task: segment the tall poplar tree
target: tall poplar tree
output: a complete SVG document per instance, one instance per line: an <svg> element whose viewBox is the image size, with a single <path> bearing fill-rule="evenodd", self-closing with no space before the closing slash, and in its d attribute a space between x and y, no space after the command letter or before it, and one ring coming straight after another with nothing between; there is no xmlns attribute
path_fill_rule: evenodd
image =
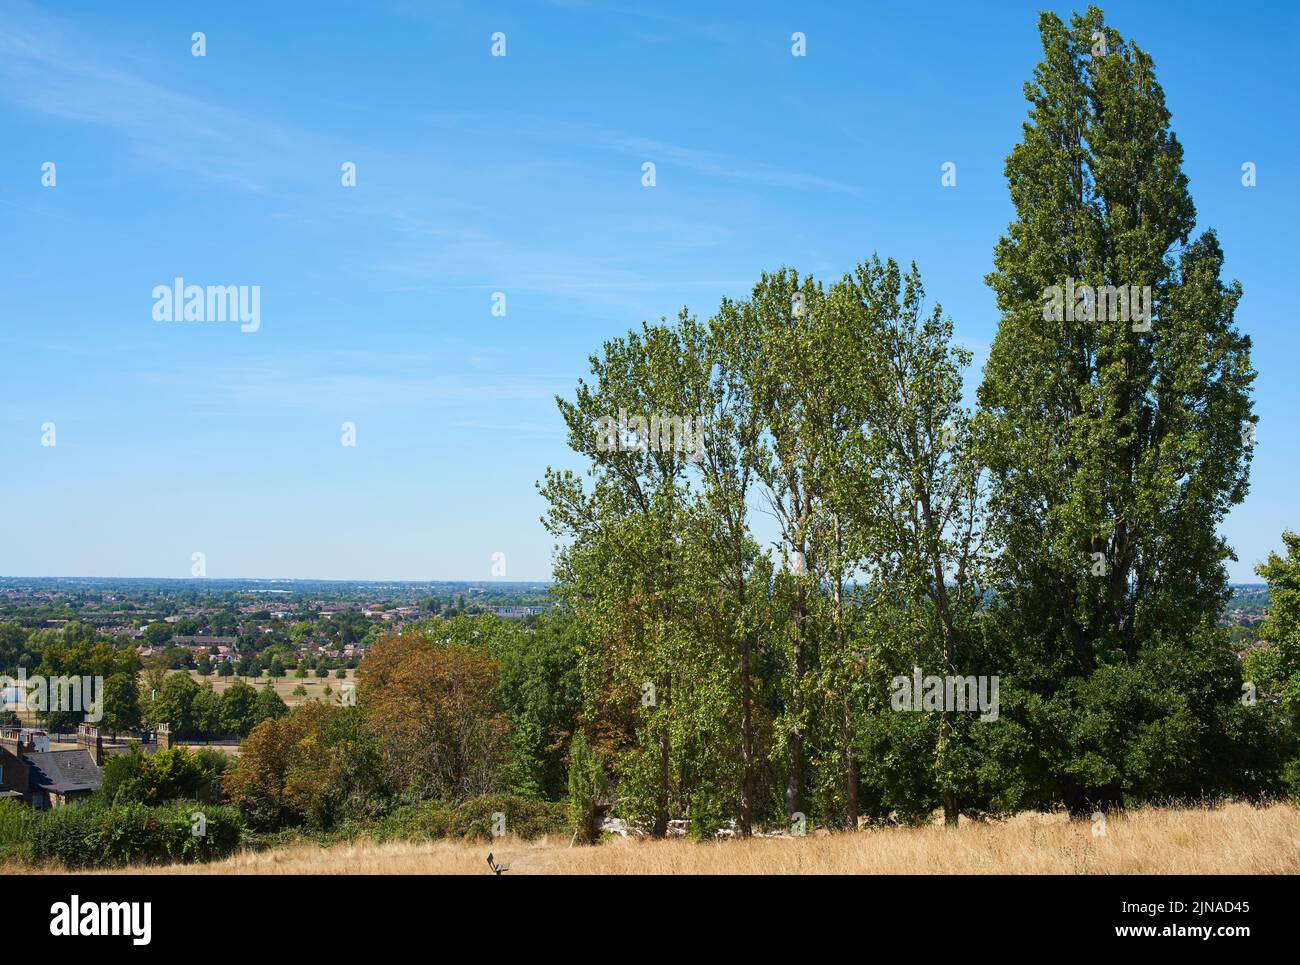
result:
<svg viewBox="0 0 1300 965"><path fill-rule="evenodd" d="M863 420L860 443L847 448L845 461L854 484L847 488L851 520L865 538L874 571L919 619L914 660L941 669L944 676L967 675L983 669L974 660L978 644L972 625L982 602L982 576L986 561L985 500L979 468L972 456L970 420L962 404L962 372L971 362L971 352L953 344L953 326L937 305L926 314L924 285L914 264L905 276L895 261L872 260L859 266L843 285L858 309L854 314L866 364L844 391L856 391ZM956 824L961 807L959 790L966 781L954 762L959 733L967 724L951 706L940 717L934 760L935 782L943 803L947 824Z"/></svg>
<svg viewBox="0 0 1300 965"><path fill-rule="evenodd" d="M808 681L818 662L814 597L819 591L817 567L809 561L825 548L819 542L826 529L815 525L827 508L826 476L821 466L832 457L828 428L833 412L841 405L826 374L831 347L824 338L829 317L824 289L811 278L785 268L771 275L764 272L748 300L739 305L744 328L753 334L759 349L740 360L745 367L739 374L752 393L762 427L755 468L763 499L779 529L781 554L787 567L776 582L778 594L788 600L790 613L784 647L786 668L782 690L781 739L786 774L785 802L788 819L804 813L808 776L808 739L812 716Z"/></svg>
<svg viewBox="0 0 1300 965"><path fill-rule="evenodd" d="M1021 738L1017 749L1031 804L1066 803L1076 814L1119 804L1125 794L1193 794L1213 787L1240 696L1237 664L1215 624L1227 591L1224 562L1232 553L1215 528L1247 491L1251 383L1250 342L1233 324L1241 287L1221 280L1223 255L1212 231L1193 237L1195 211L1181 167L1182 153L1150 55L1105 24L1101 11L1091 8L1066 25L1050 12L1039 16L1044 57L1025 89L1030 114L1005 166L1016 217L995 248L995 270L988 276L1002 316L980 390L987 466L996 485L994 506L1003 543L998 615L1019 696L1009 700Z"/></svg>
<svg viewBox="0 0 1300 965"><path fill-rule="evenodd" d="M726 299L705 327L689 317L679 323L683 359L690 375L682 383L685 392L679 411L690 415L702 433L699 467L700 489L695 517L703 536L693 544L700 551L705 570L712 573L717 583L700 597L701 623L711 620L734 659L735 692L739 697L737 833L747 838L753 831L757 758L755 676L759 631L771 581L771 563L751 535L749 499L756 480L756 462L762 425L752 390L740 374L751 369L761 352L758 334L747 322L752 317L733 301Z"/></svg>
<svg viewBox="0 0 1300 965"><path fill-rule="evenodd" d="M699 425L686 425L682 409L698 385L701 329L685 312L675 323L648 325L606 343L601 354L590 357L592 381L580 380L574 400L557 399L573 450L590 460L591 487L573 472L548 470L540 491L549 504L544 522L551 533L567 541L558 551L555 591L566 600L580 635L580 670L596 741L605 728L621 754L620 797L632 813L647 817L652 833L664 836L672 813L689 812L701 827L718 822L719 812L733 803L716 786L731 777L726 764L735 756L715 749L737 726L729 717L734 678L727 669L722 614L709 626L699 600L716 595L716 573L699 544L710 532L701 522L700 499L688 484L703 451Z"/></svg>

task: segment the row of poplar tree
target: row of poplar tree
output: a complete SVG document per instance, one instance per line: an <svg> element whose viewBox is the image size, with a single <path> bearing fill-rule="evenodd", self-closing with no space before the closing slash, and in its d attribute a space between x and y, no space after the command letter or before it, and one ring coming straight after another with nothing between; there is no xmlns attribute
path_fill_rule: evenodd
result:
<svg viewBox="0 0 1300 965"><path fill-rule="evenodd" d="M1254 427L1250 342L1233 324L1241 286L1221 279L1222 252L1212 231L1193 236L1195 213L1152 58L1090 11L1066 24L1050 13L1039 19L1044 56L1026 90L1030 116L1005 165L1017 217L997 243L989 278L1002 316L972 411L962 404L963 374L972 361L938 306L928 307L918 270L874 258L828 284L783 268L703 321L687 312L606 342L571 399L558 399L572 448L591 464L588 474L547 470L545 525L557 537L556 590L579 635L585 740L605 763L619 811L659 833L681 816L701 833L733 820L742 835L764 822L804 821L855 828L863 820L921 820L941 806L946 819L1062 806L1079 815L1129 802L1275 793L1295 741L1272 705L1244 698L1240 662L1217 623L1228 594L1219 522L1246 495ZM998 719L950 709L916 713L894 710L892 680L924 674L998 677ZM1150 330L1120 318L1045 321L1044 292L1065 284L1151 288ZM702 428L698 448L665 433L608 428L622 413Z"/></svg>

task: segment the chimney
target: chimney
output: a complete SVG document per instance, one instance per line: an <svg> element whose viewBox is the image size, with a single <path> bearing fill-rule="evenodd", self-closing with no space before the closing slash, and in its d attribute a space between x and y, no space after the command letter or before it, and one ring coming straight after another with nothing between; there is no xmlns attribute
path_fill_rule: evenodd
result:
<svg viewBox="0 0 1300 965"><path fill-rule="evenodd" d="M102 766L104 755L102 738L98 728L88 724L83 723L78 725L77 742L89 752L96 766Z"/></svg>
<svg viewBox="0 0 1300 965"><path fill-rule="evenodd" d="M168 723L160 723L157 728L156 738L158 749L163 750L170 750L173 746L173 739Z"/></svg>

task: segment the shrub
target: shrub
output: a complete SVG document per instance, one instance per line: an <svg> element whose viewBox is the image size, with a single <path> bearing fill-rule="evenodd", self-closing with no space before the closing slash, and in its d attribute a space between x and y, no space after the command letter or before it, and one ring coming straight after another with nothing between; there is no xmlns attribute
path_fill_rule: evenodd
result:
<svg viewBox="0 0 1300 965"><path fill-rule="evenodd" d="M378 841L430 841L451 837L454 824L453 808L440 802L424 801L400 806L370 827L370 834Z"/></svg>
<svg viewBox="0 0 1300 965"><path fill-rule="evenodd" d="M566 822L563 804L534 800L507 794L480 796L456 806L432 800L402 805L368 828L369 832L376 840L426 841L444 839L489 840L492 836L494 813L504 814L506 832L528 840L547 834L564 832Z"/></svg>
<svg viewBox="0 0 1300 965"><path fill-rule="evenodd" d="M504 813L506 832L525 839L532 839L547 834L563 832L567 822L564 804L530 799L508 794L495 794L470 799L455 807L452 813L450 836L470 840L488 840L492 837L494 813Z"/></svg>
<svg viewBox="0 0 1300 965"><path fill-rule="evenodd" d="M94 825L99 809L90 805L72 805L41 813L31 832L31 853L35 859L59 862L71 868L83 867L92 863L96 855Z"/></svg>
<svg viewBox="0 0 1300 965"><path fill-rule="evenodd" d="M0 858L26 856L30 850L30 843L33 829L38 819L38 813L19 801L6 799L0 801Z"/></svg>
<svg viewBox="0 0 1300 965"><path fill-rule="evenodd" d="M599 811L606 792L606 785L603 767L590 748L582 732L578 730L571 741L568 783L569 792L568 809L568 825L576 834L578 839L585 843L595 843L599 837Z"/></svg>
<svg viewBox="0 0 1300 965"><path fill-rule="evenodd" d="M169 806L152 808L136 803L102 807L91 804L71 805L40 813L31 831L31 854L35 859L57 862L69 868L207 861L228 855L238 847L243 832L237 811L231 807L179 802ZM202 835L195 834L195 815L201 812L205 820Z"/></svg>
<svg viewBox="0 0 1300 965"><path fill-rule="evenodd" d="M97 796L105 805L136 803L152 805L183 798L207 802L221 801L220 777L230 766L230 759L220 751L206 750L192 752L181 746L146 756L134 744L127 753L111 755L104 763L100 790Z"/></svg>

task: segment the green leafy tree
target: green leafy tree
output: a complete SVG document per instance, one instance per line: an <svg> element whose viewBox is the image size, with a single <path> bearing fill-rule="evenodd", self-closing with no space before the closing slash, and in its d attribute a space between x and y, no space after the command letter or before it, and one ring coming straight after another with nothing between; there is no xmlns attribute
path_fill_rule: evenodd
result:
<svg viewBox="0 0 1300 965"><path fill-rule="evenodd" d="M136 675L131 673L118 673L110 676L104 682L104 693L103 718L100 727L115 737L119 734L136 729L141 725L140 706L140 698Z"/></svg>
<svg viewBox="0 0 1300 965"><path fill-rule="evenodd" d="M144 721L155 729L161 724L167 724L173 734L185 734L194 732L193 702L200 689L187 672L180 671L169 674L157 692L156 698L144 702Z"/></svg>
<svg viewBox="0 0 1300 965"><path fill-rule="evenodd" d="M701 625L707 625L725 654L719 669L732 671L734 682L722 686L734 699L736 717L734 757L737 829L742 837L751 836L757 803L757 784L760 754L756 722L759 712L758 659L772 581L771 563L750 534L750 501L755 488L762 424L754 390L744 376L754 371L765 348L745 304L725 300L705 327L688 317L679 322L686 365L682 386L681 411L690 414L701 431L698 492L692 514L692 546L698 552L692 572L705 578L692 607ZM730 776L724 771L717 776L724 781Z"/></svg>
<svg viewBox="0 0 1300 965"><path fill-rule="evenodd" d="M1300 534L1289 531L1282 534L1285 554L1271 553L1265 563L1258 566L1255 571L1268 582L1269 606L1267 617L1258 629L1260 638L1268 645L1250 649L1244 659L1244 676L1254 688L1253 699L1263 708L1276 707L1283 716L1286 726L1286 736L1277 742L1285 751L1286 760L1284 782L1292 795L1300 792L1300 699Z"/></svg>
<svg viewBox="0 0 1300 965"><path fill-rule="evenodd" d="M818 634L810 597L816 594L816 577L808 565L809 555L818 553L816 522L826 513L828 480L818 467L831 456L829 424L839 403L823 368L831 350L824 338L831 317L823 285L786 268L774 274L764 274L741 309L748 330L757 343L757 350L742 357L747 367L739 373L752 392L761 427L755 470L766 503L779 527L782 568L776 586L789 613L778 635L782 665L780 736L777 749L784 756L786 817L804 813L808 786L807 747L812 711L808 680L818 661L815 641Z"/></svg>
<svg viewBox="0 0 1300 965"><path fill-rule="evenodd" d="M576 839L587 845L598 842L600 831L599 825L601 810L605 802L606 784L603 766L592 751L581 731L576 731L573 736L569 751L568 792L568 814Z"/></svg>
<svg viewBox="0 0 1300 965"><path fill-rule="evenodd" d="M192 726L196 732L208 735L222 732L221 701L210 681L200 687L191 704L191 716Z"/></svg>
<svg viewBox="0 0 1300 965"><path fill-rule="evenodd" d="M28 632L18 623L0 623L0 673L15 675L19 667L31 668L36 662L28 647Z"/></svg>
<svg viewBox="0 0 1300 965"><path fill-rule="evenodd" d="M1031 112L1005 167L1017 218L997 245L991 283L1002 316L978 395L983 411L983 454L994 484L993 507L1001 541L998 629L1015 673L1003 701L1023 739L1010 741L1027 802L1043 806L1064 801L1074 814L1119 805L1126 794L1195 794L1217 790L1241 778L1219 753L1241 710L1237 664L1215 624L1227 594L1224 561L1232 553L1215 531L1228 509L1245 498L1250 453L1243 428L1252 424L1250 342L1232 324L1241 286L1222 282L1223 253L1211 231L1192 237L1196 213L1181 168L1182 154L1150 55L1106 24L1099 9L1091 8L1066 26L1051 12L1039 16L1044 57L1025 89Z"/></svg>
<svg viewBox="0 0 1300 965"><path fill-rule="evenodd" d="M96 690L115 674L135 675L140 669L140 659L133 649L118 649L97 637L93 630L83 624L75 622L69 624L52 639L40 648L41 659L35 671L50 684L45 708L37 711L38 717L52 730L69 730L85 720L92 711ZM77 679L79 685L74 690L66 687L72 677ZM39 690L28 694L39 702ZM64 678L60 684L55 685L55 678ZM80 690L80 703L77 704L77 690ZM90 687L86 686L86 678L90 678ZM69 708L68 701L76 705Z"/></svg>
<svg viewBox="0 0 1300 965"><path fill-rule="evenodd" d="M908 677L919 663L947 677L997 673L984 662L975 620L983 604L981 579L989 560L983 478L973 450L970 419L962 404L962 376L972 353L953 344L953 328L938 306L925 311L925 292L915 266L904 276L895 262L874 260L859 267L833 291L832 306L843 306L844 322L835 328L862 343L857 354L841 350L831 370L854 430L838 442L829 465L832 519L849 521L844 541L837 536L832 548L835 558L847 552L854 570L864 567L875 576L865 593L863 623L880 628L881 606L898 606L913 626L906 662L892 669ZM936 791L942 799L946 823L956 825L961 807L960 790L973 784L969 754L958 749L970 717L947 705L940 716L931 758ZM827 663L839 689L856 698L855 684L869 675L860 646L845 647L841 577L832 582L839 660ZM848 700L844 719L851 724L860 703Z"/></svg>
<svg viewBox="0 0 1300 965"><path fill-rule="evenodd" d="M271 682L267 681L265 685L258 690L255 705L255 715L257 722L268 719L280 719L288 714L289 709L277 692Z"/></svg>
<svg viewBox="0 0 1300 965"><path fill-rule="evenodd" d="M547 530L569 543L560 552L556 589L570 607L585 644L579 661L592 701L586 713L601 720L613 743L635 744L620 789L627 804L645 815L655 836L665 835L675 795L682 804L682 775L707 717L712 722L710 687L696 687L698 674L720 663L691 645L685 618L690 609L690 553L681 545L692 506L685 484L694 449L678 408L692 366L678 327L659 323L606 342L601 353L590 358L592 382L580 381L573 401L557 398L572 448L591 462L594 483L589 491L576 473L548 470L541 491L548 503Z"/></svg>
<svg viewBox="0 0 1300 965"><path fill-rule="evenodd" d="M257 704L259 695L257 689L240 679L235 679L220 696L219 722L223 731L245 737L262 718L258 716Z"/></svg>
<svg viewBox="0 0 1300 965"><path fill-rule="evenodd" d="M514 792L525 796L558 798L563 795L566 777L564 754L582 702L575 629L568 621L546 618L532 631L519 632L495 641L489 651L499 664L498 696L511 722L512 755L508 770L509 786Z"/></svg>

